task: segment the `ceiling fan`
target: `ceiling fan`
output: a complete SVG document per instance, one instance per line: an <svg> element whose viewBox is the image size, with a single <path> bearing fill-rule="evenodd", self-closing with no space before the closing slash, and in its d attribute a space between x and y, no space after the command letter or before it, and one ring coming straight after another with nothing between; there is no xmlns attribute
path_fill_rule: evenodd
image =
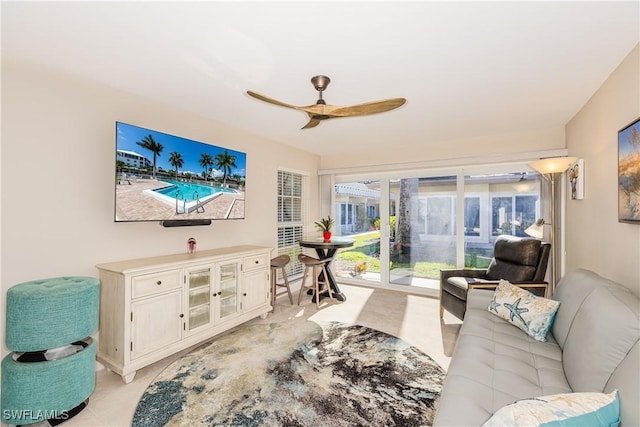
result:
<svg viewBox="0 0 640 427"><path fill-rule="evenodd" d="M316 103L308 106L297 106L286 103L264 96L252 91L247 91L248 95L256 99L272 104L305 112L309 117L309 122L301 129L306 129L315 127L323 120L339 117L347 117L368 115L392 110L401 106L406 102L406 98L395 98L341 107L327 104L323 98L323 92L327 87L330 82L329 77L321 75L311 77L311 82L315 88L319 93L319 98Z"/></svg>

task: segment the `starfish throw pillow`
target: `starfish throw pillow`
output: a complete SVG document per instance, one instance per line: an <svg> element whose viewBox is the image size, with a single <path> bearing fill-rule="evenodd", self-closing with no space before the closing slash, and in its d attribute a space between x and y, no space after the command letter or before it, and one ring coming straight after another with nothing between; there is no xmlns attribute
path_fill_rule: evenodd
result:
<svg viewBox="0 0 640 427"><path fill-rule="evenodd" d="M500 280L499 284L495 290L493 298L488 307L489 312L502 318L521 329L533 338L539 341L545 342L547 334L553 323L560 302L545 298L539 297L505 280Z"/></svg>

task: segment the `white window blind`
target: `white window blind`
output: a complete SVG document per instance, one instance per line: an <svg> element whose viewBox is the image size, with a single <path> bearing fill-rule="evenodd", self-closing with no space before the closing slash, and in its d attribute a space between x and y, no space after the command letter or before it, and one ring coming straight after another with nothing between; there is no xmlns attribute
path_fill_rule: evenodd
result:
<svg viewBox="0 0 640 427"><path fill-rule="evenodd" d="M278 172L278 255L286 254L291 257L291 261L287 266L286 270L289 277L302 274L303 270L303 266L297 259L300 249L298 242L303 236L304 211L305 189L305 176L297 173L280 170Z"/></svg>

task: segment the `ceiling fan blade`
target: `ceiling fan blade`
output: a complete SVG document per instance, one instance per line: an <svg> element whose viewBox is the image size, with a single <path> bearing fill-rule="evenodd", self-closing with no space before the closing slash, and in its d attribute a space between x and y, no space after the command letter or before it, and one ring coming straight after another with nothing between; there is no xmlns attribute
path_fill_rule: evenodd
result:
<svg viewBox="0 0 640 427"><path fill-rule="evenodd" d="M320 124L321 120L311 118L307 124L303 127L300 129L307 129L315 127L319 124Z"/></svg>
<svg viewBox="0 0 640 427"><path fill-rule="evenodd" d="M272 104L280 106L294 109L299 110L299 107L294 105L289 104L270 98L252 91L247 91L246 93L250 96L256 99Z"/></svg>
<svg viewBox="0 0 640 427"><path fill-rule="evenodd" d="M393 110L405 104L407 100L404 98L395 98L390 99L342 107L332 108L330 112L326 112L324 113L335 117L357 116L373 114Z"/></svg>
<svg viewBox="0 0 640 427"><path fill-rule="evenodd" d="M323 92L331 80L325 76L319 75L313 77L311 81L314 87L319 93L319 98L315 104L304 106L298 106L286 103L257 93L249 90L246 93L250 96L261 101L280 106L305 112L309 118L309 122L301 129L308 129L318 126L321 121L337 117L344 117L368 115L393 110L405 104L406 98L395 98L365 103L348 106L339 106L326 104L322 96Z"/></svg>

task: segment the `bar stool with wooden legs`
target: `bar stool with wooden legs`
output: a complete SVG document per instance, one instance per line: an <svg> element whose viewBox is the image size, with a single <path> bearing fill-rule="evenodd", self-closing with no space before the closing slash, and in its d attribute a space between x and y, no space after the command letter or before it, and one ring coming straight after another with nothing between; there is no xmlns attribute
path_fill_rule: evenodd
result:
<svg viewBox="0 0 640 427"><path fill-rule="evenodd" d="M300 292L298 298L298 305L300 305L302 295L306 289L313 289L315 292L316 306L320 309L320 284L324 285L328 293L331 300L334 300L333 293L329 284L327 271L325 265L332 260L329 258L322 260L302 254L298 254L298 260L306 266L304 272ZM310 270L312 275L312 284L308 285L305 285L307 275ZM322 272L323 281L319 279L320 272Z"/></svg>
<svg viewBox="0 0 640 427"><path fill-rule="evenodd" d="M271 272L271 299L272 311L275 310L275 301L277 296L287 293L290 301L293 306L293 299L288 280L287 274L285 269L287 264L290 262L290 256L285 254L286 255L280 255L270 260ZM277 278L278 271L280 269L284 282L278 283ZM283 287L286 289L278 293L277 292L277 287Z"/></svg>

